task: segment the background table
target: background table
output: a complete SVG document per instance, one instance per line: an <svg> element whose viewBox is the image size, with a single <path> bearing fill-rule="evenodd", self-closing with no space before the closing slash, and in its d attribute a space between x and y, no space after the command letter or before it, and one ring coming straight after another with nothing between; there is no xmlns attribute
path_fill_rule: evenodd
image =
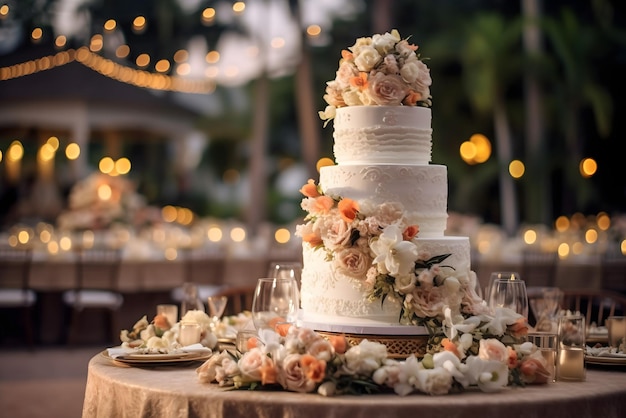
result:
<svg viewBox="0 0 626 418"><path fill-rule="evenodd" d="M195 372L198 364L178 367L171 366L148 368L119 366L102 355L97 355L90 359L82 418L123 416L136 417L215 417L240 418L259 417L336 418L340 417L363 418L424 415L430 418L479 417L531 418L535 417L570 418L576 417L619 418L626 416L626 370L618 371L590 369L585 382L563 382L519 388L513 387L498 393L483 393L476 390L445 396L431 396L419 394L402 397L396 395L340 396L327 398L316 394L305 394L277 391L230 390L216 385L200 383Z"/></svg>

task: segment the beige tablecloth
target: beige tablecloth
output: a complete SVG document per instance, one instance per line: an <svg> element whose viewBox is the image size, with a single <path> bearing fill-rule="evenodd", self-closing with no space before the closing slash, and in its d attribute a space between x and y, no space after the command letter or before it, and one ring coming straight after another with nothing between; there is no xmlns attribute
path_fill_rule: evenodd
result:
<svg viewBox="0 0 626 418"><path fill-rule="evenodd" d="M100 354L90 360L83 412L83 418L100 417L207 417L248 418L252 417L335 418L413 417L444 418L465 417L496 418L545 418L572 418L576 417L619 418L626 416L626 370L588 370L586 382L565 382L522 388L510 388L502 392L490 394L472 390L459 394L444 396L412 395L405 397L393 395L345 396L326 398L316 394L303 394L275 391L228 390L212 384L204 384L197 381L195 366L142 368L119 366Z"/></svg>

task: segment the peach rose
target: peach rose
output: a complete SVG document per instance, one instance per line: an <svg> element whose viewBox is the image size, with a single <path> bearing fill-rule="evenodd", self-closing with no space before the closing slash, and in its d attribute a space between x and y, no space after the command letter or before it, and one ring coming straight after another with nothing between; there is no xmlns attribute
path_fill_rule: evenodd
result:
<svg viewBox="0 0 626 418"><path fill-rule="evenodd" d="M301 365L303 369L305 376L310 380L317 383L321 382L325 376L326 365L326 361L317 358L308 354L306 354L301 357Z"/></svg>
<svg viewBox="0 0 626 418"><path fill-rule="evenodd" d="M338 250L335 255L334 261L334 265L338 272L354 278L360 279L364 278L371 264L371 259L365 254L359 250L354 248L350 248L342 250Z"/></svg>
<svg viewBox="0 0 626 418"><path fill-rule="evenodd" d="M154 325L162 330L169 330L173 324L170 324L168 320L166 315L162 314L158 314L154 317L153 321Z"/></svg>
<svg viewBox="0 0 626 418"><path fill-rule="evenodd" d="M542 359L531 357L527 357L521 361L519 369L522 375L523 380L527 383L542 384L547 383L550 377L551 376L544 363L541 361Z"/></svg>
<svg viewBox="0 0 626 418"><path fill-rule="evenodd" d="M507 363L509 358L509 353L506 346L498 340L493 338L488 339L484 339L480 340L479 345L479 351L478 355L481 359L486 360L493 360L498 361L503 363Z"/></svg>
<svg viewBox="0 0 626 418"><path fill-rule="evenodd" d="M334 201L331 197L327 196L319 196L314 198L313 213L327 214L334 206Z"/></svg>
<svg viewBox="0 0 626 418"><path fill-rule="evenodd" d="M303 393L312 392L317 387L317 382L309 378L308 374L318 379L321 366L315 366L313 361L308 360L306 371L302 364L302 355L298 354L288 354L283 361L283 365L279 379L282 386L288 390ZM324 364L324 373L325 371L325 362Z"/></svg>
<svg viewBox="0 0 626 418"><path fill-rule="evenodd" d="M403 81L401 77L397 75L386 75L379 72L370 78L369 89L369 93L373 100L379 105L400 105L402 101L408 92L409 89Z"/></svg>
<svg viewBox="0 0 626 418"><path fill-rule="evenodd" d="M276 367L272 359L265 354L260 348L254 348L242 355L238 362L239 369L243 377L248 380L255 381L263 381L264 378L268 379L274 374L268 368L276 368ZM277 377L278 372L274 373ZM267 382L269 383L276 383L275 382Z"/></svg>

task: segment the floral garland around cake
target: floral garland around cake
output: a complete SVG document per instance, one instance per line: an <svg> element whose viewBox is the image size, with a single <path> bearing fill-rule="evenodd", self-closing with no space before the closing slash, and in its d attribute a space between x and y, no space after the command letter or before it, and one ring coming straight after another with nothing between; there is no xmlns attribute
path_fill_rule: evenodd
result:
<svg viewBox="0 0 626 418"><path fill-rule="evenodd" d="M327 123L335 117L336 109L345 106L381 105L392 106L398 105L431 107L432 101L430 93L431 78L429 69L417 53L418 46L409 43L407 39L402 39L398 31L394 29L390 32L357 39L355 44L347 49L342 50L342 57L334 80L327 82L326 93L323 98L327 103L325 110L319 112L319 117Z"/></svg>

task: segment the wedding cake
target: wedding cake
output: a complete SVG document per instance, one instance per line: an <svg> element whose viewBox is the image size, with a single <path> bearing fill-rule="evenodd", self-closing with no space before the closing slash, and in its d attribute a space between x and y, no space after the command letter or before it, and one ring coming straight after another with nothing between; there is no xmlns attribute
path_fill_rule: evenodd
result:
<svg viewBox="0 0 626 418"><path fill-rule="evenodd" d="M469 238L445 235L447 220L447 167L430 163L432 146L430 76L429 70L416 52L417 48L394 32L358 39L353 46L343 51L336 79L327 83L325 99L328 105L319 117L334 124L334 154L336 165L321 167L318 183L311 179L301 190L304 196L302 207L307 213L304 224L298 225L296 233L303 239L303 268L301 280L302 325L321 331L386 336L432 334L433 328L440 327L446 316L475 314L485 308L483 300L475 293L476 275L471 271Z"/></svg>

